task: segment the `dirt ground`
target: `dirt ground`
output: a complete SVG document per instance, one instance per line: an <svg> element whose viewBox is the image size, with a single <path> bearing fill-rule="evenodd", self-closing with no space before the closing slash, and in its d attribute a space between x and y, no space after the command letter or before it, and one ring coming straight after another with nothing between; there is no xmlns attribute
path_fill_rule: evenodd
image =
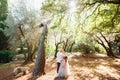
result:
<svg viewBox="0 0 120 80"><path fill-rule="evenodd" d="M104 55L82 55L79 53L75 53L70 55L69 56L69 62L70 66L71 74L67 79L56 79L59 80L120 80L120 59L112 58L108 57ZM54 80L56 75L56 61L51 59L48 59L46 63L46 65L45 70L46 74L36 79L39 80ZM12 73L14 67L10 68L6 68L1 70L0 68L0 80L27 80L31 77L31 73L27 75L19 77L20 78L15 78ZM33 69L33 64L34 66L33 62L31 65L31 69Z"/></svg>

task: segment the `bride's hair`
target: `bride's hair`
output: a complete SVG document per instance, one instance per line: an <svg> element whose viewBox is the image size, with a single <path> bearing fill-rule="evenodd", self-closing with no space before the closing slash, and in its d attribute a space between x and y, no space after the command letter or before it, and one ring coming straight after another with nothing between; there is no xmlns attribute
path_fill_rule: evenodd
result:
<svg viewBox="0 0 120 80"><path fill-rule="evenodd" d="M63 58L66 62L68 58L69 57L65 56Z"/></svg>

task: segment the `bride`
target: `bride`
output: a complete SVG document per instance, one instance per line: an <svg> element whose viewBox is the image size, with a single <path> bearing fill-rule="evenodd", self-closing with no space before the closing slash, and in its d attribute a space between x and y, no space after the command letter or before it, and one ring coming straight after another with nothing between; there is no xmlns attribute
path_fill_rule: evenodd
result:
<svg viewBox="0 0 120 80"><path fill-rule="evenodd" d="M58 71L57 77L60 78L66 78L70 75L70 71L69 67L68 58L67 56L64 56L61 62L61 64Z"/></svg>

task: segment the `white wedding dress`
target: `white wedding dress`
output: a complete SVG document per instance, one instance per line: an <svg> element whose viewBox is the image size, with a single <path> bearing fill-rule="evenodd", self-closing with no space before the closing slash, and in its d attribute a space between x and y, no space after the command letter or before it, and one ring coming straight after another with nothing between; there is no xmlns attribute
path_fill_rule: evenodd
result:
<svg viewBox="0 0 120 80"><path fill-rule="evenodd" d="M64 58L61 62L57 76L57 77L62 78L67 78L70 74L70 70L68 61L65 61Z"/></svg>

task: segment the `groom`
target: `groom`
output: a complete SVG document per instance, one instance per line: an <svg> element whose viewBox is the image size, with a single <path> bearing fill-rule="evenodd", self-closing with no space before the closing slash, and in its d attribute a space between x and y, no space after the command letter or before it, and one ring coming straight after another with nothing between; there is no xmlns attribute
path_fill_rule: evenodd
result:
<svg viewBox="0 0 120 80"><path fill-rule="evenodd" d="M64 50L62 48L57 54L57 73L58 73L60 65L61 65L61 62L63 58Z"/></svg>

